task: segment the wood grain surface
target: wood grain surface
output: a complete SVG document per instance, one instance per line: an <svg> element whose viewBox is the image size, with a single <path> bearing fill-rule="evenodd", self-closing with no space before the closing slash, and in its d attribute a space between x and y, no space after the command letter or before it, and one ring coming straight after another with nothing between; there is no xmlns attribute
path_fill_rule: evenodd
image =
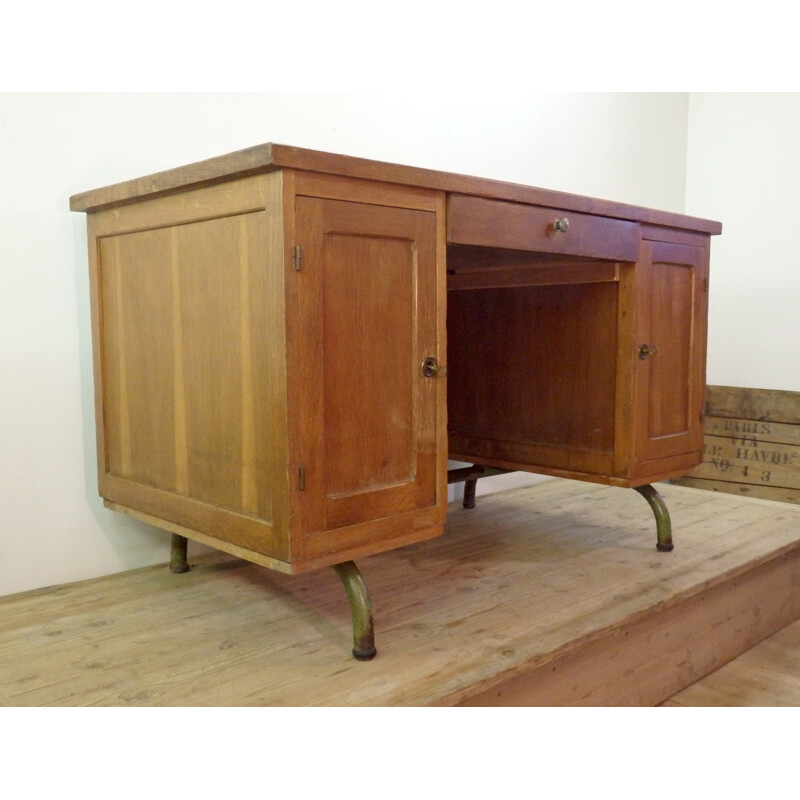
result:
<svg viewBox="0 0 800 800"><path fill-rule="evenodd" d="M645 503L633 491L571 481L556 480L480 498L476 510L451 506L445 536L365 559L360 564L373 601L379 653L372 663L352 660L349 610L340 584L331 569L295 576L279 574L219 553L201 558L189 574L173 575L163 566L8 597L0 601L0 702L13 706L140 705L406 706L484 703L522 705L652 705L662 702L800 616L791 586L799 578L800 510L790 505L663 485L675 527L676 549L671 553L656 553L653 519Z"/></svg>

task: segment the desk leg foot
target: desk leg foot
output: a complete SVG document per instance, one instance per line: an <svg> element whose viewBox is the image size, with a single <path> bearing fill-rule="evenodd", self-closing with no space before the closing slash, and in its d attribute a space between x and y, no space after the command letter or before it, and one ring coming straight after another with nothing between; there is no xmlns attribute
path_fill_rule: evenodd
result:
<svg viewBox="0 0 800 800"><path fill-rule="evenodd" d="M173 533L171 539L170 572L177 574L188 572L190 568L187 557L187 538Z"/></svg>
<svg viewBox="0 0 800 800"><path fill-rule="evenodd" d="M332 566L344 585L350 605L352 617L354 646L352 651L355 658L362 661L371 660L377 653L374 636L374 625L370 600L361 574L354 562L350 561Z"/></svg>
<svg viewBox="0 0 800 800"><path fill-rule="evenodd" d="M464 484L463 507L467 509L473 509L476 505L476 490L478 477L466 479Z"/></svg>
<svg viewBox="0 0 800 800"><path fill-rule="evenodd" d="M474 509L476 505L476 490L478 478L507 474L510 470L473 464L472 466L448 470L448 484L464 482L463 508Z"/></svg>
<svg viewBox="0 0 800 800"><path fill-rule="evenodd" d="M633 488L646 499L654 513L657 527L657 548L659 551L668 552L673 550L674 546L672 539L672 529L670 516L664 500L657 490L651 485L645 485Z"/></svg>

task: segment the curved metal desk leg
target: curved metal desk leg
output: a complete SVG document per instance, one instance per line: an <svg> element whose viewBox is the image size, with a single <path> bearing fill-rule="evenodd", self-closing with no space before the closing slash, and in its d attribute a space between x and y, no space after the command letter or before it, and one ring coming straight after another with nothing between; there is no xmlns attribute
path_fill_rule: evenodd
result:
<svg viewBox="0 0 800 800"><path fill-rule="evenodd" d="M478 477L473 478L468 478L464 484L463 507L469 509L475 508L476 504L476 490Z"/></svg>
<svg viewBox="0 0 800 800"><path fill-rule="evenodd" d="M673 549L671 521L669 513L665 503L663 499L656 489L651 485L644 485L633 488L646 499L654 513L657 526L657 550L667 552L674 550Z"/></svg>
<svg viewBox="0 0 800 800"><path fill-rule="evenodd" d="M171 539L170 571L175 574L188 572L190 568L187 557L187 539L179 534L173 533Z"/></svg>
<svg viewBox="0 0 800 800"><path fill-rule="evenodd" d="M344 585L350 605L352 617L354 646L352 651L355 658L364 661L372 659L377 653L374 640L374 626L371 605L365 585L361 574L354 562L349 561L332 566Z"/></svg>

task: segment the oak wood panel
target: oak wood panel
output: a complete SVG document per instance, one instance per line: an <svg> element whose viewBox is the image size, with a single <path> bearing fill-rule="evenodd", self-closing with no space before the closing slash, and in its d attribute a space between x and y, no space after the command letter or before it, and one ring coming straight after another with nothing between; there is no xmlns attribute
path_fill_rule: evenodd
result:
<svg viewBox="0 0 800 800"><path fill-rule="evenodd" d="M266 481L269 442L264 430L267 386L266 349L261 327L262 310L266 303L265 227L262 212L188 224L179 227L108 237L101 240L102 282L106 286L104 328L109 336L105 355L108 368L106 399L109 466L112 473L271 520L271 494Z"/></svg>
<svg viewBox="0 0 800 800"><path fill-rule="evenodd" d="M73 195L70 199L70 210L93 212L132 203L145 198L151 199L177 193L188 188L201 189L234 179L278 169L273 156L274 149L272 144L264 144L194 163Z"/></svg>
<svg viewBox="0 0 800 800"><path fill-rule="evenodd" d="M459 436L462 441L450 447L464 455L462 443L480 438L495 441L492 457L500 458L506 441L512 449L515 443L552 447L548 460L531 464L580 470L570 451L594 451L610 454L614 451L616 379L617 292L615 283L604 283L449 292L448 322L449 352L448 400L450 437ZM522 461L508 452L503 460ZM488 452L473 454L487 459Z"/></svg>
<svg viewBox="0 0 800 800"><path fill-rule="evenodd" d="M469 246L452 244L447 247L448 290L577 283L608 282L618 280L621 264L578 257L490 247Z"/></svg>
<svg viewBox="0 0 800 800"><path fill-rule="evenodd" d="M280 216L281 176L277 173L240 183L241 196L232 185L199 203L181 196L158 198L156 212L147 205L102 213L90 232L98 237L91 269L96 311L94 323L98 413L101 494L110 501L139 507L146 513L210 533L278 558L288 558L286 487L285 380L283 318L283 241ZM177 224L139 230L140 225L167 219ZM258 197L263 210L237 213L239 208L250 208ZM219 523L228 510L232 515L229 525ZM191 222L192 210L202 218ZM238 515L254 517L245 523Z"/></svg>
<svg viewBox="0 0 800 800"><path fill-rule="evenodd" d="M632 485L639 485L646 483L674 478L687 474L696 466L699 456L697 452L692 451L669 456L664 456L648 461L634 460L627 472L632 480Z"/></svg>
<svg viewBox="0 0 800 800"><path fill-rule="evenodd" d="M643 221L640 225L640 232L643 240L667 243L680 244L704 248L708 248L710 239L708 233L695 230L690 226L684 227L680 226L666 227L657 225L653 225ZM714 231L719 234L721 230L721 225L719 230Z"/></svg>
<svg viewBox="0 0 800 800"><path fill-rule="evenodd" d="M109 501L104 502L108 508L238 557L285 574L298 574L335 565L348 560L360 559L378 553L435 537L442 533L442 513L435 508L416 513L391 517L345 527L328 532L325 537L309 536L304 550L300 536L279 540L278 545L287 547L291 543L295 549L290 556L277 558L264 552L273 530L259 521L186 498L164 497L161 503L153 501L154 493L141 492L141 485L134 484L130 495L135 508ZM177 513L189 523L184 525L169 521Z"/></svg>
<svg viewBox="0 0 800 800"><path fill-rule="evenodd" d="M522 471L622 488L630 488L683 476L692 469L695 459L686 455L662 459L652 462L635 462L618 471L611 454L594 451L566 450L535 445L475 440L457 435L451 437L451 458L458 461L469 461L507 470ZM551 462L564 463L564 466L548 466ZM475 456L476 451L482 455Z"/></svg>
<svg viewBox="0 0 800 800"><path fill-rule="evenodd" d="M95 235L104 236L150 230L215 219L232 214L244 214L265 210L271 203L275 186L281 182L281 176L270 174L232 180L212 186L190 189L178 194L148 197L138 202L118 207L112 207L92 214Z"/></svg>
<svg viewBox="0 0 800 800"><path fill-rule="evenodd" d="M546 208L453 194L448 199L448 242L452 243L560 254L624 261L636 261L639 247L639 229L635 222L609 219L566 211L558 208ZM565 232L557 232L552 223L568 214L570 228Z"/></svg>
<svg viewBox="0 0 800 800"><path fill-rule="evenodd" d="M696 453L698 462L702 443L702 422L705 380L707 293L707 250L679 244L645 241L643 245L643 256L637 268L638 296L637 347L644 345L658 347L658 352L645 359L638 359L635 407L636 411L635 454L639 462L691 452Z"/></svg>
<svg viewBox="0 0 800 800"><path fill-rule="evenodd" d="M106 440L108 472L122 477L144 481L174 491L177 487L175 442L174 393L173 293L171 259L172 249L170 231L150 231L122 237L104 238L99 243L103 343L102 352L106 382L104 387Z"/></svg>
<svg viewBox="0 0 800 800"><path fill-rule="evenodd" d="M614 476L613 454L606 451L583 449L558 445L544 445L531 442L506 440L489 437L482 437L459 432L450 432L449 439L450 458L455 461L469 462L497 468L571 478L612 485L628 485Z"/></svg>
<svg viewBox="0 0 800 800"><path fill-rule="evenodd" d="M292 563L297 571L330 565L382 552L416 542L440 536L443 531L444 513L437 505L403 512L399 511L385 516L345 525L323 531L312 531L304 535L302 554ZM366 514L373 513L380 497L374 505L365 500Z"/></svg>
<svg viewBox="0 0 800 800"><path fill-rule="evenodd" d="M601 266L580 264L533 268L519 267L481 271L472 270L467 272L451 274L448 277L448 290L473 289L488 289L493 288L573 284L571 283L613 282L617 281L617 264L609 263Z"/></svg>
<svg viewBox="0 0 800 800"><path fill-rule="evenodd" d="M636 361L637 271L636 264L618 264L617 308L616 392L615 397L615 435L614 464L611 472L616 477L629 476L633 457L633 431ZM654 481L662 478L654 473Z"/></svg>
<svg viewBox="0 0 800 800"><path fill-rule="evenodd" d="M346 495L365 487L409 483L415 471L413 464L416 439L414 407L415 358L418 354L413 328L415 309L414 243L410 231L406 240L398 230L394 239L360 234L329 234L325 244L324 305L320 314L324 332L323 344L324 408L326 446L325 482L330 495Z"/></svg>
<svg viewBox="0 0 800 800"><path fill-rule="evenodd" d="M591 277L594 272L602 274L609 268L613 269L613 263L592 258L554 253L496 247L447 243L447 269L449 274L461 274L469 272L503 271L520 268L527 268L533 270L556 270L561 268L567 271L584 267L587 275L587 282L593 282Z"/></svg>
<svg viewBox="0 0 800 800"><path fill-rule="evenodd" d="M440 192L436 192L413 185L399 185L336 175L335 179L323 173L292 170L284 170L284 174L291 177L294 195L301 196L340 200L392 207L435 212L443 215L444 194Z"/></svg>
<svg viewBox="0 0 800 800"><path fill-rule="evenodd" d="M654 343L661 342L659 353L650 361L649 400L649 436L657 438L674 435L676 431L688 430L690 426L690 394L685 391L676 392L672 390L677 376L687 376L691 374L691 355L693 276L691 271L682 265L665 264L653 272L650 291L651 301L651 334L645 341Z"/></svg>
<svg viewBox="0 0 800 800"><path fill-rule="evenodd" d="M436 334L433 353L443 364L445 349L444 195L376 183L313 175L287 170L284 174L284 220L287 242L293 242L287 253L287 359L291 366L287 398L291 409L315 408L317 414L323 407L319 366L323 345L319 301L320 277L308 272L308 250L304 248L303 267L298 271L290 266L294 244L308 234L307 225L300 225L296 210L309 198L346 202L377 213L379 219L391 220L395 209L409 209L414 219L421 210L425 219L434 219L433 255L436 264L429 287L430 297L417 297L421 314L432 314L436 321ZM441 534L446 507L446 389L444 379L430 382L429 390L436 402L414 406L415 417L421 429L432 432L429 438L435 457L418 459L416 480L427 487L436 486L436 504L428 509L396 513L392 516L353 524L343 517L338 520L345 527L327 529L322 537L317 530L295 538L292 567L298 571L356 558ZM314 459L323 441L319 433L320 419L313 414L291 413L289 418L292 488L289 497L291 515L299 531L307 531L315 526L306 524L310 505L320 509L319 498L308 493L321 490L321 483L313 477L324 473L323 465ZM382 513L367 494L356 493L351 501L357 510L360 503L362 512ZM299 470L303 468L307 490L298 492ZM348 497L334 498L346 505ZM309 281L315 288L307 292Z"/></svg>
<svg viewBox="0 0 800 800"><path fill-rule="evenodd" d="M298 278L306 351L302 381L309 410L303 451L307 454L304 531L322 531L437 504L436 459L436 379L423 378L420 365L427 354L437 353L436 286L436 221L433 213L331 200L299 197L297 201L298 241L302 244L304 263Z"/></svg>
<svg viewBox="0 0 800 800"><path fill-rule="evenodd" d="M92 211L132 202L143 197L165 195L190 187L205 187L229 180L286 168L387 183L508 200L615 218L647 222L653 225L695 230L714 235L722 231L718 222L609 201L506 182L310 150L286 145L268 143L128 181L73 195L70 199L70 209L77 211Z"/></svg>
<svg viewBox="0 0 800 800"><path fill-rule="evenodd" d="M166 531L177 532L190 539L207 544L217 540L219 549L286 572L301 571L289 566L291 538L278 525L217 505L114 476L106 476L106 498L122 498L103 500L106 507L143 520ZM276 566L278 561L286 563L283 567Z"/></svg>

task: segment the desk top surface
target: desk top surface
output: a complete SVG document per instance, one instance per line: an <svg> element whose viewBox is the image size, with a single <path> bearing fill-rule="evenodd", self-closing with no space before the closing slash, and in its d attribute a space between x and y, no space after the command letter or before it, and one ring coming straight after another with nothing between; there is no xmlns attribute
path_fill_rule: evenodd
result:
<svg viewBox="0 0 800 800"><path fill-rule="evenodd" d="M721 233L721 223L690 216L513 183L353 157L277 144L267 143L169 170L77 194L70 198L70 208L74 211L93 212L147 198L280 169L296 169L363 179L530 204L715 234Z"/></svg>

